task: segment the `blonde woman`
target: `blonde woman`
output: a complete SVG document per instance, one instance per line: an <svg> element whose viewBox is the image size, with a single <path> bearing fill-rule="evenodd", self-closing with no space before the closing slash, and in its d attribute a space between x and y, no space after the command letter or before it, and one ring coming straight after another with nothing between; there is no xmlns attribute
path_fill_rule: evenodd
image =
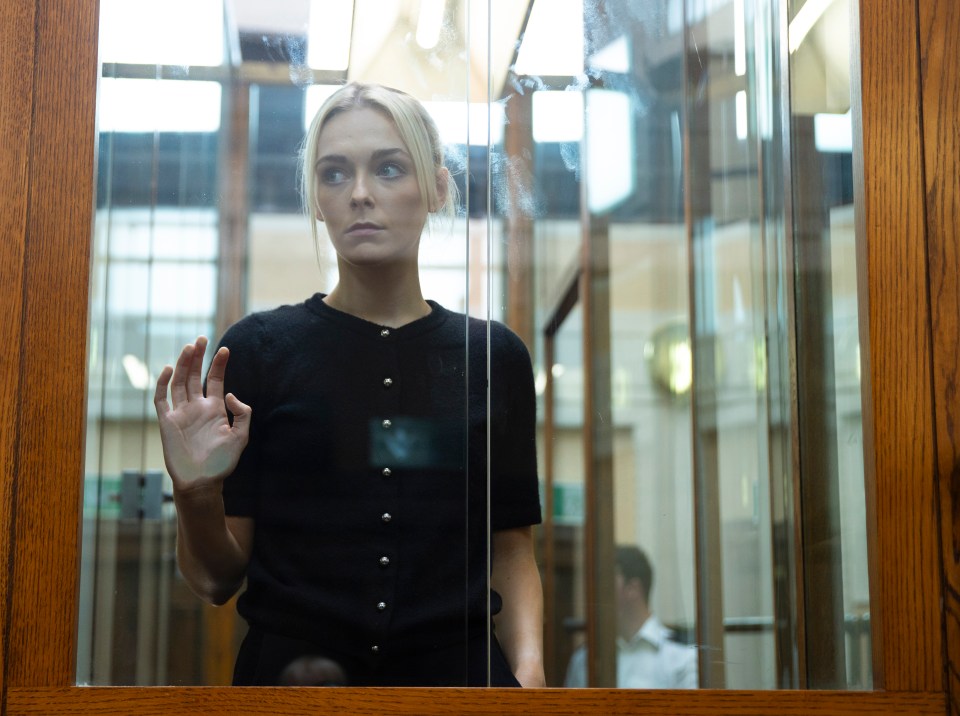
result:
<svg viewBox="0 0 960 716"><path fill-rule="evenodd" d="M407 94L377 85L347 84L326 101L311 124L301 157L303 192L316 241L323 222L337 255L338 283L329 294L316 294L300 304L248 316L229 329L214 356L204 386L201 371L206 339L185 347L174 368L166 367L158 379L155 399L167 468L172 478L178 514L178 563L191 588L209 603L223 604L247 582L237 609L250 625L235 668L235 684L330 683L407 686L542 686L542 590L533 551L532 526L540 520L534 439L535 401L530 359L521 341L503 325L466 318L422 297L418 266L419 241L430 213L455 210L456 196L435 126L421 104ZM492 372L488 407L487 360Z"/></svg>

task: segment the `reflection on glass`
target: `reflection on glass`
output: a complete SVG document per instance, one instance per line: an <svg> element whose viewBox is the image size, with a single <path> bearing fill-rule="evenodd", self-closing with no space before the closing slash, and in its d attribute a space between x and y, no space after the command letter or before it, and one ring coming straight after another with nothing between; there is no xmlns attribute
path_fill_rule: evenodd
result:
<svg viewBox="0 0 960 716"><path fill-rule="evenodd" d="M80 683L158 683L190 681L190 635L180 622L192 599L174 573L175 516L162 496L168 492L150 397L153 383L170 354L192 335L213 332L219 250L216 212L211 205L215 190L213 166L217 147L215 132L190 124L151 129L142 116L111 114L104 108L104 124L112 129L101 134L98 203L94 229L85 486L79 644L77 670ZM147 110L164 95L163 82L128 80L145 86L136 88L138 96L151 98L139 107Z"/></svg>
<svg viewBox="0 0 960 716"><path fill-rule="evenodd" d="M552 604L552 628L560 630L561 637L556 640L551 657L556 671L556 685L574 680L585 686L587 662L585 586L587 577L585 531L585 459L582 436L584 424L582 398L584 373L583 369L582 312L575 307L565 319L554 336L549 338L554 359L547 376L551 386L549 410L552 420L549 445L551 472L548 478L552 494L552 548L556 561L552 568L552 577L556 595Z"/></svg>
<svg viewBox="0 0 960 716"><path fill-rule="evenodd" d="M620 547L642 547L656 575L648 606L670 632L666 642L698 660L691 679L661 682L719 688L861 688L870 686L869 589L867 585L855 265L850 164L848 2L791 2L782 24L780 3L742 0L695 3L667 0L661 3L582 3L586 76L570 69L565 77L534 75L518 61L512 102L534 88L528 146L535 189L531 222L534 332L548 343L575 287L586 349L581 399L592 409L582 433L586 464L609 466L612 490L598 467L585 521L613 516L613 529L587 531L584 581L586 633L595 635L598 653L582 655L588 676L567 681L585 686L611 683L601 660L609 644L603 614L622 603L624 570L605 571ZM557 99L574 108L574 96L581 103L547 131L539 121ZM550 350L538 341L540 374L552 375ZM548 579L548 605L568 596ZM557 625L548 621L548 644L564 644ZM548 409L543 416L545 436L558 427ZM560 567L547 544L545 573ZM625 666L618 658L616 683L626 687ZM783 45L790 47L790 65L779 65ZM536 1L527 28L536 38ZM610 415L610 426L588 427ZM631 635L620 633L618 651Z"/></svg>
<svg viewBox="0 0 960 716"><path fill-rule="evenodd" d="M426 100L441 130L450 167L466 200L463 214L435 222L423 238L421 278L425 294L445 306L484 318L501 318L504 308L491 298L500 290L504 250L499 228L488 225L487 173L504 170L491 162L505 122L488 101L487 81L475 72L468 88L465 60L492 66L485 54L488 46L511 47L524 16L522 5L506 7L493 34L474 22L468 36L467 17L443 2L411 8L401 3L326 3L288 0L262 13L257 3L228 2L226 15L205 22L206 3L192 14L200 28L232 41L214 58L177 54L165 39L153 44L158 51L109 54L101 97L101 158L92 301L88 471L78 680L84 683L151 684L228 684L238 637L232 609L207 610L189 593L174 566L171 505L145 511L145 494L168 493L149 398L160 367L197 334L217 336L240 316L329 290L335 281L336 261L322 236L319 273L296 185L296 157L305 124L326 94L347 78L397 85ZM113 3L102 4L104 47L113 47L121 36L142 37L141 22ZM415 15L421 31L414 47L406 41L407 27ZM152 16L174 15L151 4ZM226 64L242 65L242 81ZM508 56L500 59L500 84Z"/></svg>
<svg viewBox="0 0 960 716"><path fill-rule="evenodd" d="M221 2L194 3L179 13L171 4L101 2L104 73L100 94L100 165L93 249L87 452L78 680L85 683L229 683L237 624L228 611L202 609L173 567L174 526L149 396L160 367L196 334L217 335L240 316L331 289L337 262L324 239L318 254L309 240L294 177L305 124L328 94L346 79L372 80L405 89L424 101L439 127L465 205L459 216L430 225L420 252L424 294L448 308L507 322L532 349L541 399L541 480L549 489L539 554L546 592L548 684L741 688L871 688L872 682L857 304L848 0L562 1L484 3L286 0L272 6L231 0L226 6L238 33L226 46ZM628 679L626 661L603 665L645 629L628 627L624 603L644 591L615 557L627 547L642 549L654 575L644 605L663 626L641 648L675 655L673 677ZM181 46L164 27L171 17L190 40Z"/></svg>
<svg viewBox="0 0 960 716"><path fill-rule="evenodd" d="M125 63L147 65L215 66L222 64L224 57L224 3L220 0L169 0L163 3L157 3L150 0L103 0L100 4L101 18L100 41L101 61L107 63Z"/></svg>

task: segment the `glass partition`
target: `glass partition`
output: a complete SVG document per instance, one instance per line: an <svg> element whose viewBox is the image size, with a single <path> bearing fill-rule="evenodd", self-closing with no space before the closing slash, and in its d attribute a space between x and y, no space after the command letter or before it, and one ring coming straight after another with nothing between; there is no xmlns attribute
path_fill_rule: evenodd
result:
<svg viewBox="0 0 960 716"><path fill-rule="evenodd" d="M552 0L412 2L282 0L267 11L247 0L162 3L101 2L100 157L93 248L85 498L77 680L89 684L228 684L245 625L233 604L209 608L193 595L176 565L176 516L152 404L155 378L197 334L218 339L242 317L329 293L337 283L338 260L323 226L316 247L301 207L296 158L309 122L326 97L345 81L379 82L409 92L423 102L436 124L461 201L456 216L431 221L420 242L419 273L424 297L485 322L482 343L504 322L531 353L537 404L537 456L543 521L534 534L544 596L544 662L547 685L647 688L872 688L865 506L852 159L848 0ZM506 384L506 374L486 356L476 363L465 340L453 362L462 368L463 425L477 406L493 432L486 406ZM195 37L177 44L168 21L185 17ZM444 524L470 523L475 513L443 514ZM476 392L469 373L488 381Z"/></svg>

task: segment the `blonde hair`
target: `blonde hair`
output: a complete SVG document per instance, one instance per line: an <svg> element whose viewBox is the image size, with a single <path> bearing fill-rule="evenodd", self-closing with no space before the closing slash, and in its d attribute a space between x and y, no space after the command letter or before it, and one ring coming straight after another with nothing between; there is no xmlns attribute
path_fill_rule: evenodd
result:
<svg viewBox="0 0 960 716"><path fill-rule="evenodd" d="M317 228L316 178L315 163L320 133L328 121L336 115L353 109L368 108L382 112L392 121L412 158L421 196L433 211L441 211L451 217L456 214L459 192L443 160L443 149L437 128L432 118L420 102L405 92L377 84L365 84L353 82L345 85L334 93L323 103L310 124L301 149L299 165L302 203L309 219L315 244L319 255L319 240ZM447 179L445 196L441 197L438 188L438 176L443 169Z"/></svg>

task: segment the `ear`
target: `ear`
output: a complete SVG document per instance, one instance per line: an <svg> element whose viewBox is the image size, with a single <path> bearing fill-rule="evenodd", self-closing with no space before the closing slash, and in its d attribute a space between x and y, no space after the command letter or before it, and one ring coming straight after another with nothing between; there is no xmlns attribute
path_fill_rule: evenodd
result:
<svg viewBox="0 0 960 716"><path fill-rule="evenodd" d="M449 171L446 167L442 167L437 170L436 177L436 198L435 206L433 201L429 207L429 211L433 213L437 212L444 206L448 199L448 193Z"/></svg>
<svg viewBox="0 0 960 716"><path fill-rule="evenodd" d="M315 209L315 217L317 221L324 222L324 219L319 209L317 209L319 208Z"/></svg>

